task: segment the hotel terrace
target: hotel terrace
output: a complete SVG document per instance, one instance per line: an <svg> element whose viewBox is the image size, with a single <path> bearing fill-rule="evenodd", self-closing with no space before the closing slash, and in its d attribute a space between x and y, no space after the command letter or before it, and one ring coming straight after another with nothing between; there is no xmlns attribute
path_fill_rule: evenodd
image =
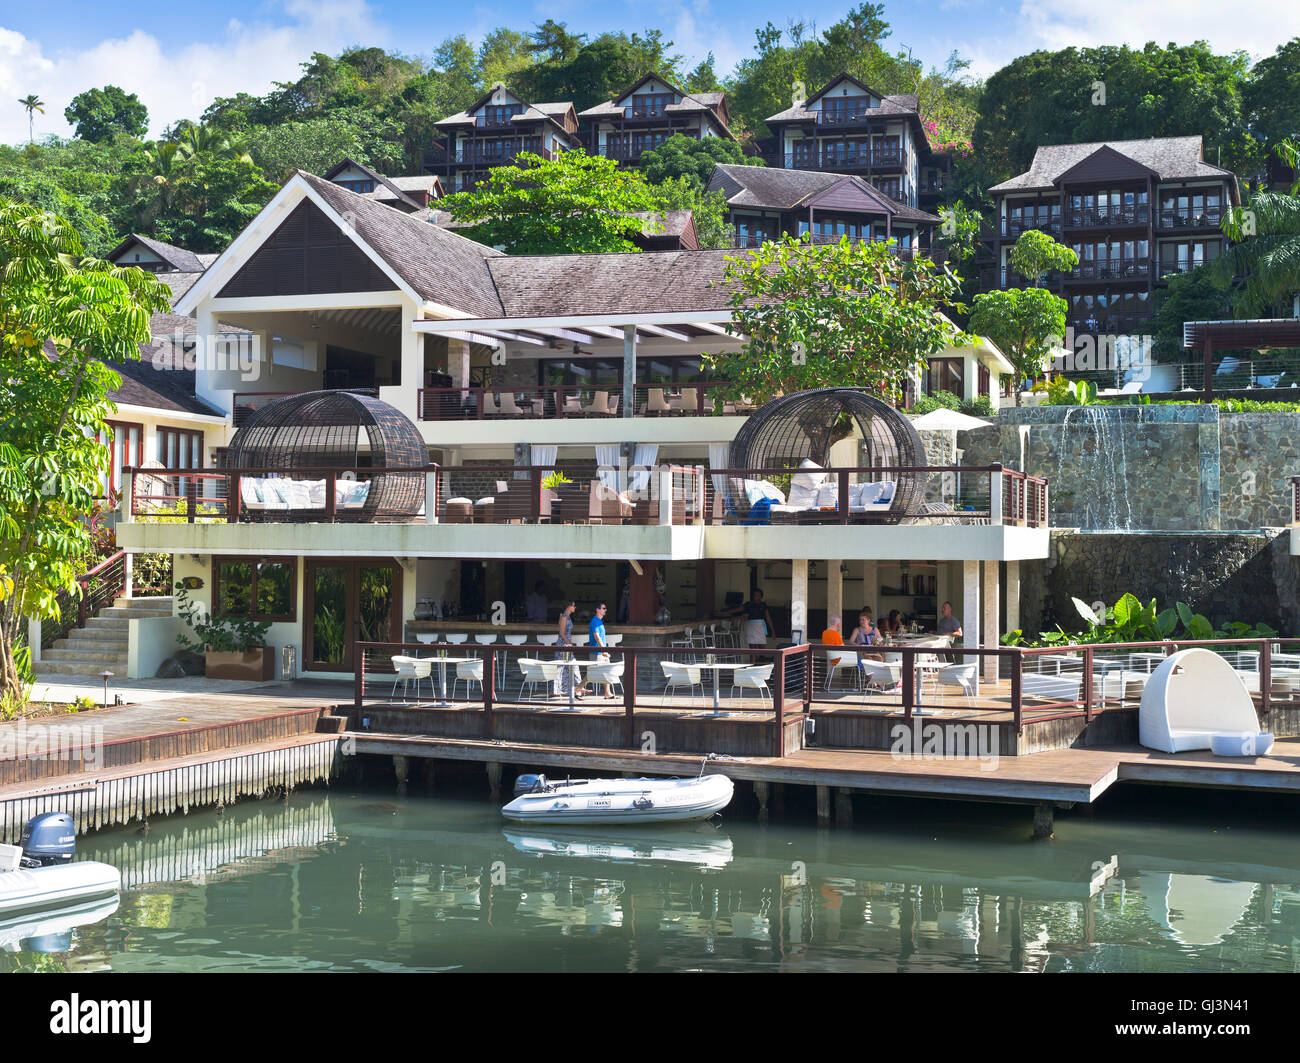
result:
<svg viewBox="0 0 1300 1063"><path fill-rule="evenodd" d="M599 601L609 602L608 626L630 652L694 652L709 637L743 657L736 607L760 589L770 609L768 648L817 640L829 614L845 614L848 630L863 606L933 629L944 600L954 602L966 647L996 648L1002 631L1019 626L1019 561L1048 555L1047 484L1003 467L959 467L941 432L923 442L906 417L857 391L794 394L763 406L722 394L701 364L701 352L738 348L722 279L727 253L706 251L536 257L504 255L337 183L299 172L205 271L176 284L182 355L194 359L191 432L183 452L141 443L116 454L117 544L129 553L171 552L176 580L189 580L192 599L216 614L271 620L268 642L278 653L290 646L301 676L350 680L368 668L367 690L392 686L391 656L435 633L531 642L554 630L563 600L576 599L579 631ZM133 621L125 658L129 678L150 677L175 650L175 617ZM984 342L946 352L995 404L1010 367L995 347ZM517 662L497 659L498 697L523 698ZM524 602L540 581L547 602L545 622L525 622ZM640 689L661 692L664 678L648 658ZM541 480L557 469L572 483L546 490ZM981 657L985 679L996 686L997 658ZM146 422L139 437L163 438Z"/></svg>

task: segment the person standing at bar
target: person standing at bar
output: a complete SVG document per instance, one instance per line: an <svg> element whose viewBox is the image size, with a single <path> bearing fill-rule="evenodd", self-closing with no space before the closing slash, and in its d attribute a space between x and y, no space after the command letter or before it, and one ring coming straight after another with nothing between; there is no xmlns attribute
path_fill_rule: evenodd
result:
<svg viewBox="0 0 1300 1063"><path fill-rule="evenodd" d="M559 681L561 695L567 696L573 683L573 648L575 644L572 639L573 621L572 616L576 608L576 601L569 600L562 610L557 626L558 636L556 659L561 662ZM574 692L574 696L579 699L584 698L584 692L579 689Z"/></svg>
<svg viewBox="0 0 1300 1063"><path fill-rule="evenodd" d="M752 592L750 601L724 613L723 615L733 615L744 613L746 617L745 636L747 646L752 649L765 649L767 640L773 628L770 611L763 599L763 592L756 588Z"/></svg>
<svg viewBox="0 0 1300 1063"><path fill-rule="evenodd" d="M526 620L530 622L539 622L544 623L547 619L549 603L544 593L544 581L539 579L534 584L533 592L525 598Z"/></svg>

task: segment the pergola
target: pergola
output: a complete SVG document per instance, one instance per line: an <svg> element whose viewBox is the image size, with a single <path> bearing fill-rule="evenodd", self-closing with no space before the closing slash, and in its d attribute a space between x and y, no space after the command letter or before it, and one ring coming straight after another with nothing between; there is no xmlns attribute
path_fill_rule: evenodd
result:
<svg viewBox="0 0 1300 1063"><path fill-rule="evenodd" d="M1215 351L1231 351L1248 349L1261 350L1300 347L1300 318L1279 318L1275 319L1224 320L1184 322L1183 348L1202 351L1204 370L1204 401L1208 403L1213 400L1213 357Z"/></svg>

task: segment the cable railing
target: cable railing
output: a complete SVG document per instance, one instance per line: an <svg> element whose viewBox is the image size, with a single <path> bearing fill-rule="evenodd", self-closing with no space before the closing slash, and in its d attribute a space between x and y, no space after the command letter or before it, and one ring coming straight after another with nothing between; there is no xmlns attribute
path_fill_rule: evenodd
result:
<svg viewBox="0 0 1300 1063"><path fill-rule="evenodd" d="M84 628L88 620L107 604L111 604L126 589L126 550L119 550L76 578L77 589L75 593L61 591L57 596L58 616L41 624L41 649L48 649L58 640L66 637L73 628Z"/></svg>
<svg viewBox="0 0 1300 1063"><path fill-rule="evenodd" d="M1149 207L1142 206L1104 208L1090 208L1070 210L1066 212L1066 226L1070 228L1083 228L1148 225L1150 218Z"/></svg>
<svg viewBox="0 0 1300 1063"><path fill-rule="evenodd" d="M1225 213L1221 208L1213 207L1196 211L1188 210L1160 210L1157 215L1157 228L1162 230L1183 229L1219 229Z"/></svg>
<svg viewBox="0 0 1300 1063"><path fill-rule="evenodd" d="M823 149L785 153L784 160L786 169L830 170L835 171L868 168L903 167L907 161L907 152L901 148L867 148L839 150Z"/></svg>
<svg viewBox="0 0 1300 1063"><path fill-rule="evenodd" d="M620 384L604 385L521 385L474 387L441 387L420 389L417 399L417 416L425 421L456 420L607 418L627 415L621 408L623 392ZM716 412L742 414L755 408L754 404L735 401L714 402L714 392L725 384L713 380L674 384L637 385L634 390L634 416L687 416L710 415Z"/></svg>

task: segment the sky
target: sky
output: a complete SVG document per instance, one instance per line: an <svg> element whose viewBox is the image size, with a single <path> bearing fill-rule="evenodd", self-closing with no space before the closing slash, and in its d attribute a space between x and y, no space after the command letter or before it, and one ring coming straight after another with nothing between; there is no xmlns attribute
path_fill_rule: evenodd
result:
<svg viewBox="0 0 1300 1063"><path fill-rule="evenodd" d="M17 143L28 139L27 114L16 100L33 92L45 102L45 113L35 115L35 136L72 134L62 112L74 95L89 88L112 83L138 95L148 108L152 135L181 117L197 118L212 99L244 91L261 95L276 81L293 81L303 60L316 51L334 54L351 45L376 46L427 57L442 39L462 32L475 42L498 24L526 30L550 17L566 23L573 32L662 30L691 66L712 52L721 74L752 53L755 29L768 21L780 26L801 18L826 28L856 5L840 0L692 0L687 4L652 0L526 0L508 5L420 0L226 0L220 3L135 0L119 5L96 0L55 0L51 5L11 3L0 14L0 142ZM1300 32L1300 4L1292 0L1140 0L1106 5L1093 0L885 0L885 17L892 29L887 45L910 50L928 65L941 66L954 49L971 62L971 73L985 77L1016 56L1038 49L1109 44L1206 40L1218 51L1244 50L1258 59Z"/></svg>

